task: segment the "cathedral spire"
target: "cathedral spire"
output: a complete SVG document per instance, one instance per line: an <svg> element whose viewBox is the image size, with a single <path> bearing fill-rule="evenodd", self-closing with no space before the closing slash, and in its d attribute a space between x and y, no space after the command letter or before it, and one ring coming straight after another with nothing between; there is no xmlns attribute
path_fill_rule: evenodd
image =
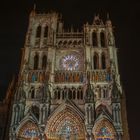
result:
<svg viewBox="0 0 140 140"><path fill-rule="evenodd" d="M107 15L106 26L111 27L112 26L112 22L111 22L109 13L107 13Z"/></svg>
<svg viewBox="0 0 140 140"><path fill-rule="evenodd" d="M71 33L75 32L74 31L74 29L72 25L71 27Z"/></svg>
<svg viewBox="0 0 140 140"><path fill-rule="evenodd" d="M35 12L36 8L36 4L35 3L33 9Z"/></svg>
<svg viewBox="0 0 140 140"><path fill-rule="evenodd" d="M103 22L100 18L99 14L95 15L97 14L95 14L93 22L93 25L103 25Z"/></svg>
<svg viewBox="0 0 140 140"><path fill-rule="evenodd" d="M107 20L110 20L109 13L107 13Z"/></svg>
<svg viewBox="0 0 140 140"><path fill-rule="evenodd" d="M32 10L32 12L31 10L30 16L35 16L36 12L36 6L35 2Z"/></svg>

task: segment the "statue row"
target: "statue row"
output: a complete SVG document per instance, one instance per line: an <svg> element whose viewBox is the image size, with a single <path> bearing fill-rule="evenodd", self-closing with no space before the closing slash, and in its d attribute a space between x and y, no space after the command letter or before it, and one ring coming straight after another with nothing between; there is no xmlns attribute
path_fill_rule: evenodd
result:
<svg viewBox="0 0 140 140"><path fill-rule="evenodd" d="M110 72L107 72L103 71L105 72L101 71L94 71L96 72L92 72L90 76L91 77L91 81L100 82L102 82L107 81L107 82L111 81L111 76Z"/></svg>
<svg viewBox="0 0 140 140"><path fill-rule="evenodd" d="M55 75L55 79L54 79L56 83L59 82L59 83L68 82L82 82L80 83L84 82L84 79L86 79L85 73L84 75L81 71L81 73L76 73L70 72L66 73L68 72L59 72L61 73L56 73ZM93 71L95 72L91 72L90 75L90 80L93 81L98 82L102 82L107 81L107 82L111 81L111 76L110 72L100 71Z"/></svg>
<svg viewBox="0 0 140 140"><path fill-rule="evenodd" d="M54 75L54 80L56 83L71 82L78 82L83 83L85 81L86 77L86 75L85 74L81 72L77 73L73 72L56 72L55 77ZM44 81L49 80L49 74L48 74L44 72L39 72L41 73L35 72L30 72L27 74L23 74L23 80L26 81L34 83L35 82L46 82ZM111 74L110 72L100 71L94 71L92 72L91 72L89 76L90 76L90 80L96 82L102 82L107 81L107 82L111 81L112 77L111 79Z"/></svg>
<svg viewBox="0 0 140 140"><path fill-rule="evenodd" d="M84 79L84 76L82 72L80 73L66 72L59 72L61 73L56 73L55 76L55 82L61 82L59 83L64 82L81 82L82 83Z"/></svg>
<svg viewBox="0 0 140 140"><path fill-rule="evenodd" d="M30 72L27 74L23 74L23 80L27 82L33 82L31 83L38 82L43 82L49 79L49 74L48 74L44 72L41 73L40 71L40 73L36 72Z"/></svg>

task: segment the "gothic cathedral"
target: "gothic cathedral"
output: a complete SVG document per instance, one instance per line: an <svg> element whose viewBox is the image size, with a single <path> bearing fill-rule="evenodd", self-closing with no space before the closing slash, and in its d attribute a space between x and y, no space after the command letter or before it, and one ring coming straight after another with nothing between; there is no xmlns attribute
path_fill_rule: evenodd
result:
<svg viewBox="0 0 140 140"><path fill-rule="evenodd" d="M111 20L107 17L105 24L99 16L95 16L92 24L84 24L82 31L76 31L72 28L68 31L64 30L62 21L60 15L54 12L43 14L38 14L34 9L29 16L29 24L24 47L22 50L22 56L21 65L13 101L9 134L9 140L129 140L125 102L125 97L120 82L120 75L118 70L117 53L117 49L115 45L115 39L113 33L113 28Z"/></svg>

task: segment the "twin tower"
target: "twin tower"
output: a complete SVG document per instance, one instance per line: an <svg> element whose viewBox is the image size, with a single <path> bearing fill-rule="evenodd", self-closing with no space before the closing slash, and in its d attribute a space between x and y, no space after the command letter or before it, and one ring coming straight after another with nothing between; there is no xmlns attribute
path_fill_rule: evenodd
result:
<svg viewBox="0 0 140 140"><path fill-rule="evenodd" d="M13 101L9 134L9 140L129 140L126 115L125 98L120 82L120 77L118 69L117 54L117 49L115 45L115 38L113 32L113 28L111 20L108 17L105 23L97 16L94 17L92 24L85 24L82 29L82 31L74 31L73 27L69 31L65 31L63 27L63 23L60 16L56 13L39 14L34 10L30 13L29 24L24 47L22 50L22 56L21 65Z"/></svg>

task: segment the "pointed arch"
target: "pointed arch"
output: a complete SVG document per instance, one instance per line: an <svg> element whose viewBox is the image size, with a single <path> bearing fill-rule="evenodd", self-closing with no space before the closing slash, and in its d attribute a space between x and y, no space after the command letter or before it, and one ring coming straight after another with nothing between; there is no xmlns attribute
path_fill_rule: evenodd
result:
<svg viewBox="0 0 140 140"><path fill-rule="evenodd" d="M48 26L46 24L44 31L44 37L48 37Z"/></svg>
<svg viewBox="0 0 140 140"><path fill-rule="evenodd" d="M28 92L32 95L30 95L31 99L34 99L35 97L35 91L34 87L31 87L30 92Z"/></svg>
<svg viewBox="0 0 140 140"><path fill-rule="evenodd" d="M76 89L74 88L72 88L72 99L74 99L75 101L76 97Z"/></svg>
<svg viewBox="0 0 140 140"><path fill-rule="evenodd" d="M77 93L77 98L79 101L80 97L80 92L78 88Z"/></svg>
<svg viewBox="0 0 140 140"><path fill-rule="evenodd" d="M41 37L41 26L40 24L37 28L36 35L37 38Z"/></svg>
<svg viewBox="0 0 140 140"><path fill-rule="evenodd" d="M94 69L99 69L99 56L96 52L93 57L93 61Z"/></svg>
<svg viewBox="0 0 140 140"><path fill-rule="evenodd" d="M59 89L57 92L58 96L57 94L57 97L59 101L61 97L60 91Z"/></svg>
<svg viewBox="0 0 140 140"><path fill-rule="evenodd" d="M34 59L34 70L37 70L38 68L39 62L39 58L38 54L35 54Z"/></svg>
<svg viewBox="0 0 140 140"><path fill-rule="evenodd" d="M98 119L98 116L102 113L106 112L107 114L111 115L111 112L109 107L104 104L102 104L98 105L98 107L96 109L96 116Z"/></svg>
<svg viewBox="0 0 140 140"><path fill-rule="evenodd" d="M104 118L95 123L93 130L93 132L95 140L104 139L111 140L115 140L116 134L115 128L114 128L113 124L108 121L108 120Z"/></svg>
<svg viewBox="0 0 140 140"><path fill-rule="evenodd" d="M42 69L46 69L47 65L47 56L45 54L42 58Z"/></svg>
<svg viewBox="0 0 140 140"><path fill-rule="evenodd" d="M48 139L57 139L58 137L62 139L64 139L66 136L67 131L70 130L69 133L70 131L70 138L73 139L74 139L76 134L77 139L85 139L84 126L84 122L80 116L69 106L65 106L65 108L63 105L63 111L61 108L61 111L57 112L57 110L55 114L53 114L53 115L48 121L48 123L46 129L46 134Z"/></svg>
<svg viewBox="0 0 140 140"><path fill-rule="evenodd" d="M102 53L101 57L102 69L106 69L106 57L104 53Z"/></svg>
<svg viewBox="0 0 140 140"><path fill-rule="evenodd" d="M103 108L110 114L112 114L112 109L109 107L110 106L105 103L99 103L97 107L96 105L96 109L104 107Z"/></svg>
<svg viewBox="0 0 140 140"><path fill-rule="evenodd" d="M35 97L35 95L34 88L31 92L31 99L34 99Z"/></svg>
<svg viewBox="0 0 140 140"><path fill-rule="evenodd" d="M100 35L101 47L105 47L105 33L103 32L101 32Z"/></svg>
<svg viewBox="0 0 140 140"><path fill-rule="evenodd" d="M70 89L68 89L68 99L70 99L71 101L72 97L72 90Z"/></svg>
<svg viewBox="0 0 140 140"><path fill-rule="evenodd" d="M22 125L20 125L20 127L17 133L17 138L20 139L29 139L34 138L35 139L39 139L40 132L39 131L38 127L35 123L30 120L26 122Z"/></svg>
<svg viewBox="0 0 140 140"><path fill-rule="evenodd" d="M98 46L97 41L97 33L94 31L92 34L92 43L93 47Z"/></svg>

